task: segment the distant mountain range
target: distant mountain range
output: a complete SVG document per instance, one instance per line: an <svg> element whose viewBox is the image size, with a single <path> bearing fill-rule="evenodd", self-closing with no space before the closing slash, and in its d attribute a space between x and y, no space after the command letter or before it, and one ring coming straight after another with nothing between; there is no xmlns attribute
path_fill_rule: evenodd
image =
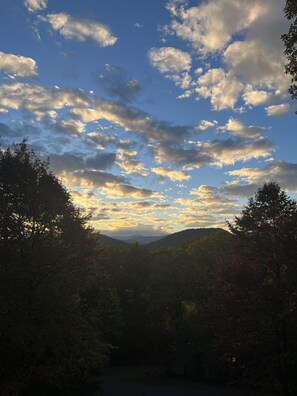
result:
<svg viewBox="0 0 297 396"><path fill-rule="evenodd" d="M103 234L100 234L100 241L103 246L127 246L133 243L137 243L141 245L145 245L150 250L154 251L159 250L163 248L169 248L176 247L180 246L185 243L189 243L195 240L199 239L217 232L228 232L218 228L198 228L196 229L188 229L178 232L164 236L149 236L137 235L128 237L123 240L118 239L109 237Z"/></svg>

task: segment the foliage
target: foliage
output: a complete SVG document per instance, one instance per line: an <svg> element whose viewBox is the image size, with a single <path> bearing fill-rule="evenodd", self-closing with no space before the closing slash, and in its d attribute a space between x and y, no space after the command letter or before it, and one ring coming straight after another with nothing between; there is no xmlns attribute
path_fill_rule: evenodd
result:
<svg viewBox="0 0 297 396"><path fill-rule="evenodd" d="M288 62L285 66L285 73L290 75L292 84L289 90L291 95L292 99L297 99L297 38L297 7L296 0L287 0L285 8L285 14L288 19L292 21L288 33L281 36L285 46L285 50L284 52L287 58Z"/></svg>
<svg viewBox="0 0 297 396"><path fill-rule="evenodd" d="M249 201L242 213L241 217L236 217L234 224L230 225L230 229L234 236L233 253L233 258L221 268L221 278L223 282L219 298L221 328L217 335L222 349L235 363L233 369L240 373L240 378L250 384L257 385L263 388L277 386L275 380L278 379L284 396L289 394L289 378L296 370L296 345L295 336L297 328L296 314L297 300L297 247L296 243L297 235L297 203L289 198L275 182L265 184Z"/></svg>
<svg viewBox="0 0 297 396"><path fill-rule="evenodd" d="M63 385L72 379L84 377L95 367L101 367L106 362L108 354L108 346L101 335L95 318L101 312L86 312L81 295L88 292L90 281L101 276L97 263L98 255L97 242L90 228L86 226L87 219L73 206L69 194L58 180L48 169L48 164L38 159L34 153L29 151L25 141L20 144L0 152L0 295L0 313L1 317L0 330L1 365L0 375L1 391L3 395L14 395L27 386Z"/></svg>

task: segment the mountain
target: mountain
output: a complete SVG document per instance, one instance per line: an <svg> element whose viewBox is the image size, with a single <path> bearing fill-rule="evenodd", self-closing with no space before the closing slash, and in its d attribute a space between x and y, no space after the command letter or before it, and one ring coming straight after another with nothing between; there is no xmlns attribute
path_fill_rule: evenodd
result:
<svg viewBox="0 0 297 396"><path fill-rule="evenodd" d="M171 248L180 246L185 243L189 243L194 240L199 239L214 233L219 232L225 231L219 228L199 228L197 229L189 229L171 234L160 239L154 242L147 244L147 247L151 250L155 250L153 251L159 250L163 248Z"/></svg>
<svg viewBox="0 0 297 396"><path fill-rule="evenodd" d="M103 246L129 246L127 245L129 244L124 241L116 239L100 233L99 236L99 243Z"/></svg>
<svg viewBox="0 0 297 396"><path fill-rule="evenodd" d="M145 245L156 241L160 239L165 237L167 235L152 236L137 235L133 235L133 236L126 237L120 239L123 240L127 243L137 243L141 245Z"/></svg>

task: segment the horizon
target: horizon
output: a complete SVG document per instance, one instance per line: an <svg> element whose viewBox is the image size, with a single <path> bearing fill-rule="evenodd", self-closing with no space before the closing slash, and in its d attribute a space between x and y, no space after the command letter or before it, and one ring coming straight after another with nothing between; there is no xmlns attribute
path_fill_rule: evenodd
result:
<svg viewBox="0 0 297 396"><path fill-rule="evenodd" d="M81 2L50 0L0 0L1 11L0 84L0 144L5 147L27 138L28 145L43 159L50 157L50 167L71 193L74 202L86 213L92 213L91 226L105 235L126 237L138 235L149 236L166 235L192 228L226 228L226 223L239 214L250 196L267 181L275 180L293 199L297 199L296 126L296 104L289 95L290 78L284 74L284 46L280 35L288 31L289 23L282 12L286 1L272 0L254 0L239 2L232 0L208 0L204 1L168 0L155 2L110 0L106 2Z"/></svg>

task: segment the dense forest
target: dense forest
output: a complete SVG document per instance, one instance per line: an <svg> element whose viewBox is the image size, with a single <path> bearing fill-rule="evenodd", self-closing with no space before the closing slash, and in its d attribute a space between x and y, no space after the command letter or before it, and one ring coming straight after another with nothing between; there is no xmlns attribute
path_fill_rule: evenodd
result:
<svg viewBox="0 0 297 396"><path fill-rule="evenodd" d="M108 365L162 364L169 375L286 395L297 393L297 204L274 182L267 183L256 192L242 212L229 226L229 231L213 230L207 235L181 246L153 249L138 245L106 246L100 241L100 236L88 226L89 218L73 205L70 194L49 170L48 163L41 161L23 142L10 149L0 151L0 359L0 395L65 395L65 389L79 389L85 381Z"/></svg>

